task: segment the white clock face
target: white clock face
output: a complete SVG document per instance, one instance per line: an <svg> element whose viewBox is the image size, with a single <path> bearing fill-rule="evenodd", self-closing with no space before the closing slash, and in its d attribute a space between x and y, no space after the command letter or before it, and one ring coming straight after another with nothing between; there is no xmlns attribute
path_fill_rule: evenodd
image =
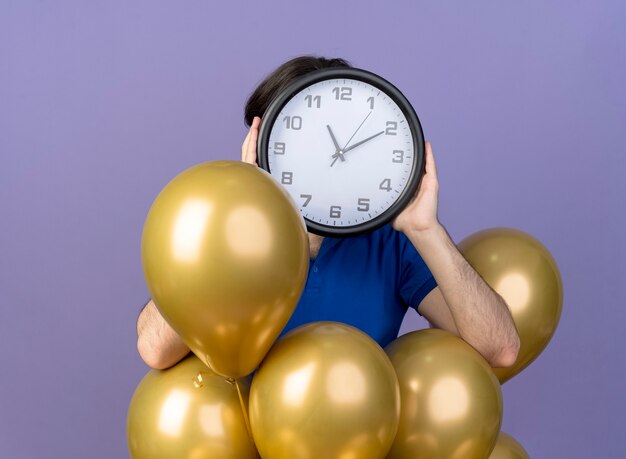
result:
<svg viewBox="0 0 626 459"><path fill-rule="evenodd" d="M348 227L366 223L385 212L401 195L409 180L415 159L413 138L406 117L396 103L380 89L359 80L339 78L322 81L307 87L290 99L277 116L269 136L268 149L268 161L271 174L289 192L305 218L320 224L333 227Z"/></svg>

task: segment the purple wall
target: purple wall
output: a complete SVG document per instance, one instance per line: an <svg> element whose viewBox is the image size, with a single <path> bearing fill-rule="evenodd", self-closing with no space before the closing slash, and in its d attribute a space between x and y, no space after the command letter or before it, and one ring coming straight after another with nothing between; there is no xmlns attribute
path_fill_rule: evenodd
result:
<svg viewBox="0 0 626 459"><path fill-rule="evenodd" d="M505 416L503 429L518 439L534 458L621 458L626 416L624 330L626 320L624 182L626 143L626 4L622 1L479 2L339 2L324 0L301 6L296 2L208 2L1 0L0 17L0 456L10 458L126 458L125 429L126 409L135 386L146 371L135 349L135 319L147 294L140 263L140 235L147 210L160 189L177 173L207 159L237 159L243 135L242 106L247 96L264 75L289 57L304 53L342 56L393 81L412 101L433 144L441 181L440 218L456 241L485 227L508 226L531 232L550 249L561 268L565 292L564 314L556 337L538 361L504 387ZM404 330L424 326L413 312L405 323Z"/></svg>

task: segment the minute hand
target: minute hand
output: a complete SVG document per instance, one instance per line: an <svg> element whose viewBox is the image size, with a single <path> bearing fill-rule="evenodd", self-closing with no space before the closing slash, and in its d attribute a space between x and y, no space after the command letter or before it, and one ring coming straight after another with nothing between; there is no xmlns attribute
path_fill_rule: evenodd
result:
<svg viewBox="0 0 626 459"><path fill-rule="evenodd" d="M367 142L384 133L385 131L383 130L365 139L354 144L349 147L345 148L343 151L344 154L353 149Z"/></svg>

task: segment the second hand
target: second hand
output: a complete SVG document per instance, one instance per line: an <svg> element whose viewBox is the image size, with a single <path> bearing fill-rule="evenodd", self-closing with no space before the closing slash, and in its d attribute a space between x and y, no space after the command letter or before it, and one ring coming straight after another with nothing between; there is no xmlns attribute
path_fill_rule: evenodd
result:
<svg viewBox="0 0 626 459"><path fill-rule="evenodd" d="M341 152L345 151L346 147L348 146L350 142L358 132L362 126L369 117L371 115L372 111L370 111L363 121L362 121L353 134L349 139L343 149L341 149ZM331 168L335 163L340 155L337 155L337 153L334 154L335 158L331 164Z"/></svg>
<svg viewBox="0 0 626 459"><path fill-rule="evenodd" d="M342 150L343 151L345 151L346 147L348 146L350 142L358 132L362 126L369 117L371 115L372 111L370 111L363 121L361 123L353 134L348 141Z"/></svg>

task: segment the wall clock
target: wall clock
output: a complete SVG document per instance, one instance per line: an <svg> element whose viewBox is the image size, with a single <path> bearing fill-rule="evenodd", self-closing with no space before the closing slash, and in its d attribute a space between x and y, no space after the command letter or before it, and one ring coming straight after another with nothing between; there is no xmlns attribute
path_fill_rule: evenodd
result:
<svg viewBox="0 0 626 459"><path fill-rule="evenodd" d="M372 231L389 222L404 208L415 194L424 171L424 137L418 117L408 100L395 86L376 74L357 68L332 68L315 71L294 82L284 91L275 97L263 117L257 147L259 166L269 172L290 194L303 216L310 232L329 237L349 237Z"/></svg>

